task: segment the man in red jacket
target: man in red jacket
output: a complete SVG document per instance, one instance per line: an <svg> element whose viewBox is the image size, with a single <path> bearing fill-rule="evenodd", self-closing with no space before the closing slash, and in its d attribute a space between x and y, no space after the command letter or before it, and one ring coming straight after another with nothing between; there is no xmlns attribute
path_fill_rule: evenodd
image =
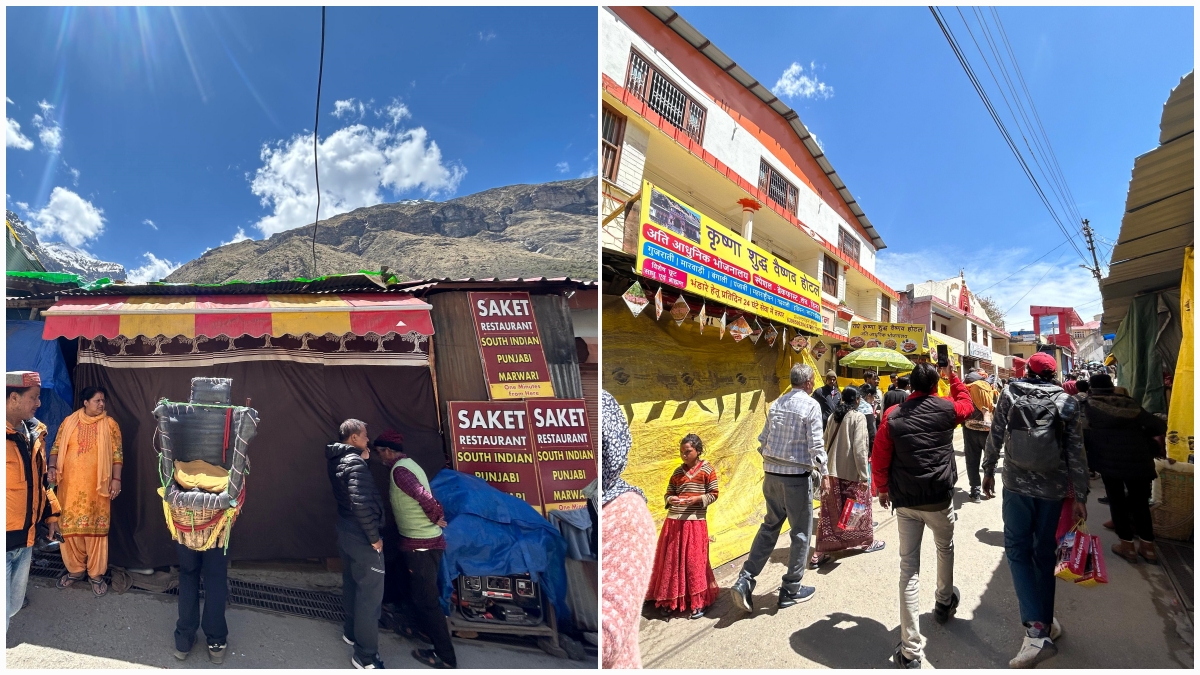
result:
<svg viewBox="0 0 1200 675"><path fill-rule="evenodd" d="M959 592L953 585L953 536L956 517L952 502L957 473L954 457L953 436L955 427L964 422L974 409L968 390L947 363L942 362L939 369L928 363L917 364L909 378L913 393L903 402L885 411L875 438L872 454L872 486L882 508L894 506L897 517L901 563L900 588L901 641L892 657L896 665L903 668L921 668L925 640L919 630L919 577L921 540L926 526L933 532L938 558L934 619L944 624L954 613L959 602ZM935 396L941 376L949 380L952 397L946 399Z"/></svg>

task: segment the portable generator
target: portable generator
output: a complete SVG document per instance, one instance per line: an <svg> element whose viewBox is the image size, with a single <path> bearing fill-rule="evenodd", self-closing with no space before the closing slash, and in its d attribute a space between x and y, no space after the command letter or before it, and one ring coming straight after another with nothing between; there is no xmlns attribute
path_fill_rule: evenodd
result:
<svg viewBox="0 0 1200 675"><path fill-rule="evenodd" d="M459 576L456 581L456 597L454 603L462 617L467 621L483 623L501 623L511 625L536 626L543 623L544 615L541 590L528 574L504 576Z"/></svg>

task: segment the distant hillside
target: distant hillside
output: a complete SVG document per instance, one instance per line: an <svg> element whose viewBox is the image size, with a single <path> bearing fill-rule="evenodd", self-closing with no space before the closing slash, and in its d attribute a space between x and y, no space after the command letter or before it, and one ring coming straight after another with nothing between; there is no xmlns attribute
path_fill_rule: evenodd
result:
<svg viewBox="0 0 1200 675"><path fill-rule="evenodd" d="M442 202L410 201L361 208L319 222L317 238L317 272L322 275L388 267L392 273L409 279L567 276L585 279L597 279L598 183L596 177L550 183L500 187ZM187 263L166 278L167 282L219 283L231 280L288 279L312 274L312 226L277 233L264 241L249 240L218 247Z"/></svg>
<svg viewBox="0 0 1200 675"><path fill-rule="evenodd" d="M6 219L13 227L21 241L37 258L49 272L64 272L76 274L86 283L105 277L115 280L126 280L126 269L120 264L100 260L85 251L70 246L61 242L39 242L35 232L12 211L6 211Z"/></svg>

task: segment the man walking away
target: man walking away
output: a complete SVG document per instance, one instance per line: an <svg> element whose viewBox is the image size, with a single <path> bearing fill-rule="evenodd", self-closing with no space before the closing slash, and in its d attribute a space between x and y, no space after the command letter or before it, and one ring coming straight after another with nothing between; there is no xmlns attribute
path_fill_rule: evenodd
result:
<svg viewBox="0 0 1200 675"><path fill-rule="evenodd" d="M343 563L343 604L345 616L343 640L354 647L353 666L360 669L382 669L384 665L378 654L378 626L384 589L385 565L382 552L383 544L380 532L384 520L383 515L384 506L366 461L369 457L367 428L365 423L356 419L348 419L341 424L339 431L340 442L329 444L326 449L327 468L338 510L338 520L336 526L339 553Z"/></svg>
<svg viewBox="0 0 1200 675"><path fill-rule="evenodd" d="M377 439L375 445L382 461L390 469L389 498L401 538L400 555L408 575L408 585L411 603L415 609L417 624L401 628L401 632L409 637L419 638L422 629L434 648L413 650L412 656L423 664L437 668L456 668L456 658L445 616L440 605L439 568L446 545L442 530L447 526L442 505L432 495L426 474L420 466L403 452L403 436L389 429Z"/></svg>
<svg viewBox="0 0 1200 675"><path fill-rule="evenodd" d="M7 490L6 513L6 632L11 618L21 609L24 602L37 526L43 520L47 521L50 539L54 538L58 527L59 505L53 492L49 491L45 446L47 427L33 416L40 405L40 375L33 371L6 372L6 486Z"/></svg>
<svg viewBox="0 0 1200 675"><path fill-rule="evenodd" d="M994 390L980 373L967 376L967 388L975 409L964 423L963 428L964 451L967 475L970 489L970 498L973 503L981 503L981 489L980 464L984 447L991 429L991 419L994 408Z"/></svg>
<svg viewBox="0 0 1200 675"><path fill-rule="evenodd" d="M823 431L829 417L836 408L840 400L840 394L837 381L837 376L834 370L831 369L826 372L824 380L825 385L813 391L809 392L819 405L821 415L822 431Z"/></svg>
<svg viewBox="0 0 1200 675"><path fill-rule="evenodd" d="M929 363L918 363L909 377L913 391L906 401L886 411L873 448L873 483L883 509L894 504L899 535L901 643L893 655L893 662L900 668L920 668L923 661L925 640L919 629L919 581L921 545L925 527L931 529L937 551L937 585L935 596L934 619L944 624L955 612L960 600L959 590L953 586L954 547L953 538L956 515L952 505L953 487L957 478L953 445L954 428L970 415L974 408L966 387L944 359L939 365L941 372ZM950 381L951 400L936 396L941 375Z"/></svg>
<svg viewBox="0 0 1200 675"><path fill-rule="evenodd" d="M1083 447L1078 401L1055 383L1055 358L1039 351L1027 363L1028 377L1010 383L997 405L983 457L983 492L990 497L994 492L994 474L1001 445L1006 449L1003 471L1003 512L1005 549L1026 634L1019 652L1008 664L1013 668L1030 668L1058 653L1054 643L1063 633L1053 613L1055 592L1056 532L1062 506L1070 485L1074 485L1074 518L1087 519L1088 470Z"/></svg>
<svg viewBox="0 0 1200 675"><path fill-rule="evenodd" d="M910 381L908 376L901 376L896 379L895 388L890 390L884 395L882 407L884 412L893 406L903 402L907 399L910 393Z"/></svg>
<svg viewBox="0 0 1200 675"><path fill-rule="evenodd" d="M776 545L784 519L790 523L790 549L787 569L782 579L778 607L787 608L812 598L816 588L800 585L807 562L812 526L812 490L826 471L826 454L824 446L821 408L811 395L814 383L814 372L810 366L797 364L790 371L791 390L777 398L770 406L766 423L759 439L764 469L763 491L767 512L754 540L749 556L731 590L735 605L746 612L753 612L752 595L756 580Z"/></svg>

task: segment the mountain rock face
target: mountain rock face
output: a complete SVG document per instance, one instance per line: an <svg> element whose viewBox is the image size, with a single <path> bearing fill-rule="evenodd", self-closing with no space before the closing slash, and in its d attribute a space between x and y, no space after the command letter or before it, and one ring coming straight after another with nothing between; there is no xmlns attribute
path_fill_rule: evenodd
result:
<svg viewBox="0 0 1200 675"><path fill-rule="evenodd" d="M319 222L316 239L318 276L386 267L400 278L571 277L585 279L597 278L598 180L594 177L542 184L505 186L442 202L410 201L364 207ZM265 240L248 240L219 247L180 267L164 280L169 282L220 283L236 279L246 281L314 276L312 266L313 228L309 226L278 233Z"/></svg>
<svg viewBox="0 0 1200 675"><path fill-rule="evenodd" d="M33 252L48 272L63 272L77 274L85 284L104 277L122 281L126 279L126 270L122 265L97 259L89 253L60 242L40 242L35 232L12 211L6 211L6 220L11 224L24 245Z"/></svg>

